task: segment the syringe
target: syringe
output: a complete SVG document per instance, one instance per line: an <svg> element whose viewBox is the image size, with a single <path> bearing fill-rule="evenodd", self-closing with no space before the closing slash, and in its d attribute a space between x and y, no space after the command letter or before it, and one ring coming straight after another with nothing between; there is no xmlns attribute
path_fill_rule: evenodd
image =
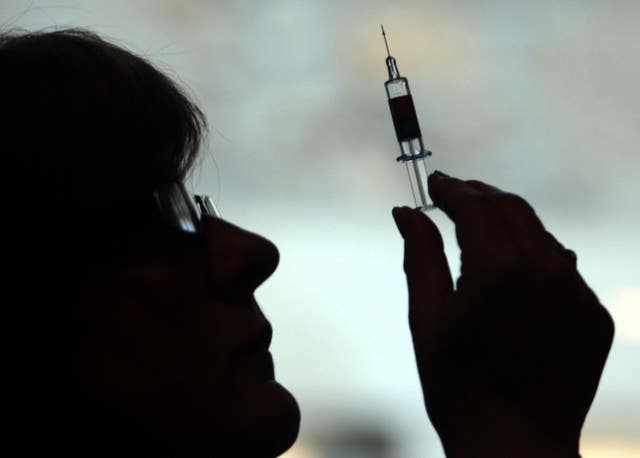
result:
<svg viewBox="0 0 640 458"><path fill-rule="evenodd" d="M426 210L435 207L429 202L427 179L428 175L426 169L425 158L433 154L424 148L419 125L407 78L400 76L395 58L390 55L389 48L384 29L381 24L382 33L387 51L386 65L388 69L389 79L385 84L391 114L398 142L400 146L401 154L396 160L405 163L409 177L411 189L416 207L422 210Z"/></svg>

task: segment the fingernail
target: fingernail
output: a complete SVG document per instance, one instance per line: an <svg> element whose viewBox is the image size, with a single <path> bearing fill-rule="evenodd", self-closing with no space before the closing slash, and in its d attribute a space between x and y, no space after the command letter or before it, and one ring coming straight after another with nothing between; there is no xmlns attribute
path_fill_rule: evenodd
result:
<svg viewBox="0 0 640 458"><path fill-rule="evenodd" d="M446 174L437 170L435 170L431 175L432 177L439 178L447 178L450 176Z"/></svg>

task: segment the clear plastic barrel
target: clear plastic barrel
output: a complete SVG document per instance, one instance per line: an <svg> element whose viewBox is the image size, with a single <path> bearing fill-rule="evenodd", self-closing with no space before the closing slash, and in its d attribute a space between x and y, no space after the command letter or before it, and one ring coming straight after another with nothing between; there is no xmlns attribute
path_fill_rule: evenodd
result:
<svg viewBox="0 0 640 458"><path fill-rule="evenodd" d="M402 154L398 159L399 162L404 162L407 170L411 190L415 206L422 210L427 210L434 207L430 200L428 192L428 172L426 164L426 158L430 156L431 152L424 149L421 138L414 139L400 142Z"/></svg>

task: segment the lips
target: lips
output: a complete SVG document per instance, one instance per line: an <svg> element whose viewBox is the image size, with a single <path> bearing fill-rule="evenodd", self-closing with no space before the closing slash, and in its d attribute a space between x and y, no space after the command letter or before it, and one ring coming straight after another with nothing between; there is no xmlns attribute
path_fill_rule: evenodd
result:
<svg viewBox="0 0 640 458"><path fill-rule="evenodd" d="M233 378L237 384L258 383L263 383L269 381L274 380L274 368L272 356L268 350L272 336L272 330L270 325L266 324L260 331L238 346L231 356L230 361L230 368L233 374Z"/></svg>
<svg viewBox="0 0 640 458"><path fill-rule="evenodd" d="M237 384L243 384L262 383L274 380L274 368L273 361L270 351L263 350L247 356L239 361L235 368L234 378Z"/></svg>

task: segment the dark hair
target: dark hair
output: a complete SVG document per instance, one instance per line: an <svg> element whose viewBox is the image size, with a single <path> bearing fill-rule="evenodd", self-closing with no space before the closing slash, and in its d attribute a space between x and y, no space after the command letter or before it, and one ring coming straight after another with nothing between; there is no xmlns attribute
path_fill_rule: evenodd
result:
<svg viewBox="0 0 640 458"><path fill-rule="evenodd" d="M44 237L49 244L65 240L67 251L84 251L91 245L117 239L142 220L154 189L167 183L184 179L194 164L207 125L204 115L176 84L143 58L104 40L95 33L81 29L66 29L47 32L9 31L0 34L0 149L3 153L4 173L15 201L6 220L14 223L19 252L18 257L24 258L26 251Z"/></svg>

